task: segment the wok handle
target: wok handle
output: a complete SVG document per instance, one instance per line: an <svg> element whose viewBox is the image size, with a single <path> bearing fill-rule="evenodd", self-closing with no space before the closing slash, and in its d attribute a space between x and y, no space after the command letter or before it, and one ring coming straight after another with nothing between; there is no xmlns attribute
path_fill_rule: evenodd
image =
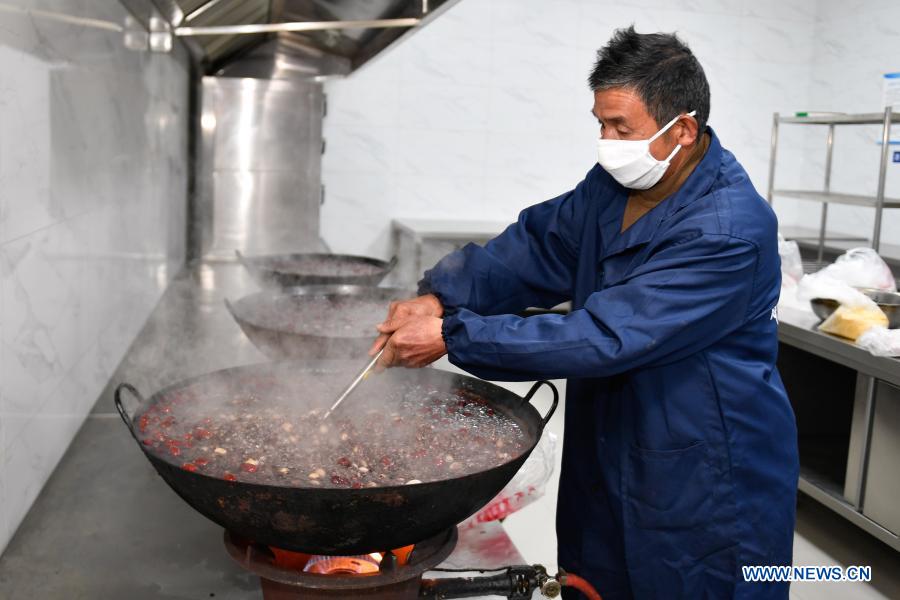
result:
<svg viewBox="0 0 900 600"><path fill-rule="evenodd" d="M548 386L551 390L553 394L553 401L549 410L542 420L541 425L541 429L542 431L552 417L558 405L559 399L559 394L557 389L550 381L542 380L535 383L523 399L523 403L529 403L537 391L542 385Z"/></svg>
<svg viewBox="0 0 900 600"><path fill-rule="evenodd" d="M114 400L115 406L120 416L134 438L138 439L134 429L133 418L129 416L122 400L122 393L125 389L138 399L139 403L143 403L144 399L138 390L131 384L124 382L118 385L114 393Z"/></svg>

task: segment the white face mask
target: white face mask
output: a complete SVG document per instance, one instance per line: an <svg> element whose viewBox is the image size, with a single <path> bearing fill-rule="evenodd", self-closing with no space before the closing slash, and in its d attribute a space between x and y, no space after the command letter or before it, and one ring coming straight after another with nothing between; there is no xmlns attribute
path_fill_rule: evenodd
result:
<svg viewBox="0 0 900 600"><path fill-rule="evenodd" d="M676 146L666 159L661 161L654 158L650 152L650 144L675 124L680 117L680 115L668 123L649 139L645 140L621 140L603 139L601 130L601 137L598 141L598 163L614 178L622 185L627 188L641 190L649 189L660 180L668 168L671 160L681 148L680 144ZM697 111L692 111L686 116L694 116Z"/></svg>

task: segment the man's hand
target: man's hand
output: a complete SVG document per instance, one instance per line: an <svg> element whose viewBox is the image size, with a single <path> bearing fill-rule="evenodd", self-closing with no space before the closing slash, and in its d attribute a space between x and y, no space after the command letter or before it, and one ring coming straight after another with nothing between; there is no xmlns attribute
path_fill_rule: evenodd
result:
<svg viewBox="0 0 900 600"><path fill-rule="evenodd" d="M413 315L402 320L391 321L391 325L383 324L378 326L379 331L388 338L377 367L382 368L401 366L411 368L417 368L427 366L442 356L447 352L442 333L442 319L434 316ZM374 355L378 351L374 346L369 355Z"/></svg>
<svg viewBox="0 0 900 600"><path fill-rule="evenodd" d="M437 297L432 294L428 294L409 300L391 302L386 320L378 326L379 335L369 352L371 357L384 347L392 332L408 319L415 316L443 317L443 307Z"/></svg>

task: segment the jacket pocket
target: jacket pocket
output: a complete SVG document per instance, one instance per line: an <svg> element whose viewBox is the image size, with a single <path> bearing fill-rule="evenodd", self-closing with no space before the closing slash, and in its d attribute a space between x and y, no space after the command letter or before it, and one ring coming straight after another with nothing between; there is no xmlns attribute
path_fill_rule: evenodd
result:
<svg viewBox="0 0 900 600"><path fill-rule="evenodd" d="M630 449L626 479L626 502L631 522L641 528L666 530L692 528L702 523L712 502L714 480L708 457L708 447L704 441L699 441L683 448L662 451L645 449L634 446Z"/></svg>

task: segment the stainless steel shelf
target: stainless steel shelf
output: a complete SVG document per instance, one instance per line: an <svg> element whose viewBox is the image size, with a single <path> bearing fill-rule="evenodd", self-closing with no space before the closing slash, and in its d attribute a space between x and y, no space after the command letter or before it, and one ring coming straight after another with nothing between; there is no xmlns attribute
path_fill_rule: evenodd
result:
<svg viewBox="0 0 900 600"><path fill-rule="evenodd" d="M829 203L838 203L875 208L874 226L871 245L874 250L880 251L883 213L884 208L900 208L900 200L886 198L885 187L890 147L890 131L893 123L900 123L900 113L895 113L891 107L886 107L883 113L849 114L827 114L804 117L783 117L777 112L773 114L773 120L769 169L769 179L766 199L771 205L776 195L820 202L821 208L819 239L818 260L822 261L827 230L828 210ZM881 125L881 143L877 192L874 197L860 195L831 193L831 178L835 128L841 124L870 125ZM819 192L799 190L794 191L782 190L776 194L775 183L776 157L780 124L810 124L827 125L825 173L823 190Z"/></svg>
<svg viewBox="0 0 900 600"><path fill-rule="evenodd" d="M884 122L884 112L879 113L849 114L820 115L807 117L787 116L780 116L777 120L781 123L820 125L882 125ZM900 113L893 113L891 119L892 123L900 123Z"/></svg>
<svg viewBox="0 0 900 600"><path fill-rule="evenodd" d="M771 192L774 196L826 203L841 204L863 206L873 208L877 207L877 198L871 196L831 192L799 190L780 190L776 189ZM884 198L883 208L900 208L900 199L890 198Z"/></svg>
<svg viewBox="0 0 900 600"><path fill-rule="evenodd" d="M818 482L810 479L808 475L801 472L798 484L799 491L804 493L838 514L842 516L854 524L896 550L900 551L900 537L882 527L859 512L851 505L836 491L827 487L820 486Z"/></svg>

